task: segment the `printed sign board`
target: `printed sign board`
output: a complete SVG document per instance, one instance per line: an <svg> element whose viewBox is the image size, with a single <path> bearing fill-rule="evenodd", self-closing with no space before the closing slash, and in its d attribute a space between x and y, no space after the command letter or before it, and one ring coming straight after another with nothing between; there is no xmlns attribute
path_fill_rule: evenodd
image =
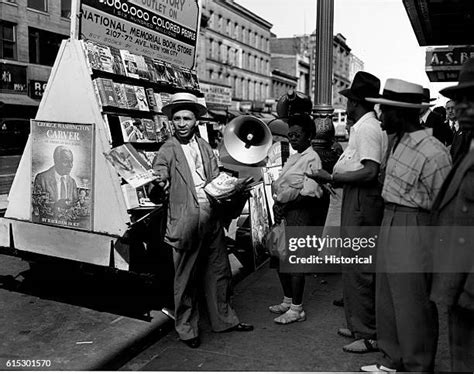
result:
<svg viewBox="0 0 474 374"><path fill-rule="evenodd" d="M31 153L31 164L32 222L64 227L88 230L92 230L93 189L94 183L93 176L94 124L84 124L40 121L32 120L31 125L32 148Z"/></svg>
<svg viewBox="0 0 474 374"><path fill-rule="evenodd" d="M474 47L470 46L449 46L451 47L428 48L426 52L426 72L431 82L442 82L457 81L461 67L469 58L474 57Z"/></svg>
<svg viewBox="0 0 474 374"><path fill-rule="evenodd" d="M232 101L232 92L231 87L211 84L200 82L200 90L204 93L206 104L216 105L223 106L230 106Z"/></svg>
<svg viewBox="0 0 474 374"><path fill-rule="evenodd" d="M27 93L27 70L26 66L22 66L4 63L0 65L0 92L9 93L15 93L22 94Z"/></svg>
<svg viewBox="0 0 474 374"><path fill-rule="evenodd" d="M197 0L178 0L174 1L164 0L83 0L81 6L82 17L81 21L83 38L128 51L132 53L166 61L173 64L191 69L194 67L200 10Z"/></svg>
<svg viewBox="0 0 474 374"><path fill-rule="evenodd" d="M34 99L42 99L42 97L45 91L47 85L47 81L34 80L30 80L29 82L30 92L30 97Z"/></svg>

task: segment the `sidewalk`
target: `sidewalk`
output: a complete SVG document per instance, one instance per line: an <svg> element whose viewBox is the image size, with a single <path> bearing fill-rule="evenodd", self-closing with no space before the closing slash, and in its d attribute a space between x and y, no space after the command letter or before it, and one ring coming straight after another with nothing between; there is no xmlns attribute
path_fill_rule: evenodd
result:
<svg viewBox="0 0 474 374"><path fill-rule="evenodd" d="M151 344L172 328L172 321L160 311L154 311L149 314L136 302L139 298L130 298L123 283L117 283L115 290L102 286L100 278L94 284L79 284L73 279L65 279L61 286L56 280L39 279L29 280L28 263L14 257L0 255L0 314L3 320L0 324L0 370L47 370L64 371L116 369L136 354L139 349ZM50 366L31 366L31 361L24 362L20 360L50 360ZM87 294L77 294L84 289Z"/></svg>
<svg viewBox="0 0 474 374"><path fill-rule="evenodd" d="M172 331L147 350L124 366L119 370L168 371L333 371L358 371L361 365L375 362L379 353L358 355L343 352L341 347L351 341L335 334L338 328L344 326L344 315L343 308L333 306L332 301L341 296L341 277L336 274L307 277L304 303L307 316L307 321L284 326L273 323L274 315L269 312L267 306L281 301L281 293L276 273L266 265L263 268L252 274L237 285L234 295L234 305L242 321L254 324L256 330L246 333L212 333L207 323L202 323L201 346L197 349L191 349L178 341L176 333ZM440 311L440 335L436 371L447 371L449 367L449 357L447 345L446 313Z"/></svg>

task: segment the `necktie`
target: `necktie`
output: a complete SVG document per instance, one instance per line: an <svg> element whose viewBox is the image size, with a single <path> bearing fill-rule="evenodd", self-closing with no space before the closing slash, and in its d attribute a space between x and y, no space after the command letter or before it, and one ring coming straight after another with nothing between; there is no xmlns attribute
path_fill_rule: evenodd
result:
<svg viewBox="0 0 474 374"><path fill-rule="evenodd" d="M191 154L192 154L196 169L197 174L201 177L202 181L206 179L204 175L203 174L203 166L201 160L199 156L199 148L197 142L191 142L190 144Z"/></svg>
<svg viewBox="0 0 474 374"><path fill-rule="evenodd" d="M65 178L63 175L61 178L61 186L60 195L60 199L66 199L67 197L66 187Z"/></svg>

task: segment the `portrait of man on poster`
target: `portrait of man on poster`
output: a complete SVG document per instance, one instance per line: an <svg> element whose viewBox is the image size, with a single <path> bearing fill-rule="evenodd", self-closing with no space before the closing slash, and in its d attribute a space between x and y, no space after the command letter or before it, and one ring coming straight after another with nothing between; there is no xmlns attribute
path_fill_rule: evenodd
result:
<svg viewBox="0 0 474 374"><path fill-rule="evenodd" d="M34 191L41 194L47 194L49 201L54 203L63 200L72 204L78 199L77 185L75 179L70 174L73 167L73 154L71 150L64 146L57 146L53 153L53 157L54 165L48 169L37 174L34 181Z"/></svg>

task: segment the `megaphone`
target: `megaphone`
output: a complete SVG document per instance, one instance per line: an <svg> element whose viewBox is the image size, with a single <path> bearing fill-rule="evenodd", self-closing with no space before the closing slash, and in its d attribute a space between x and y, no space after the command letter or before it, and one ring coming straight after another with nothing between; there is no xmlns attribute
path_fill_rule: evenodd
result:
<svg viewBox="0 0 474 374"><path fill-rule="evenodd" d="M237 161L246 164L254 164L264 160L272 143L272 136L269 128L262 120L250 115L242 115L235 118L225 126L223 137L224 145L230 156Z"/></svg>
<svg viewBox="0 0 474 374"><path fill-rule="evenodd" d="M311 114L312 108L312 102L309 96L297 91L290 89L288 92L280 97L277 103L277 113L279 118L287 118L292 115L297 114Z"/></svg>

